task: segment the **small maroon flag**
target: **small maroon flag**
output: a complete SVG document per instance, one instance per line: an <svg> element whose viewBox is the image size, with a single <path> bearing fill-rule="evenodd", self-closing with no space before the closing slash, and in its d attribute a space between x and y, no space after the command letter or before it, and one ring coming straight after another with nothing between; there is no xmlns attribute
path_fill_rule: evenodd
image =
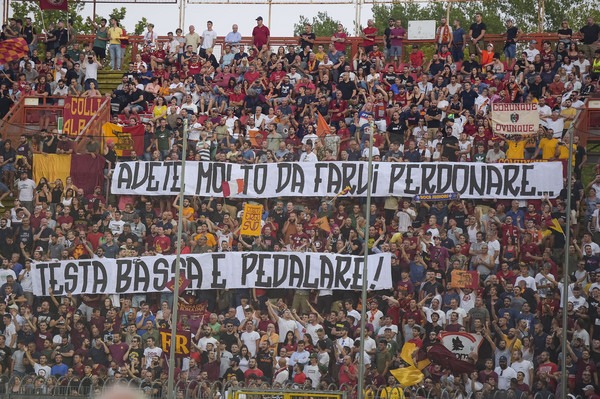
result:
<svg viewBox="0 0 600 399"><path fill-rule="evenodd" d="M68 1L66 0L40 0L39 4L41 10L58 10L67 11L68 9Z"/></svg>
<svg viewBox="0 0 600 399"><path fill-rule="evenodd" d="M182 272L181 271L179 278L179 295L182 295L186 288L190 285L191 281L191 280L187 279L184 273ZM174 292L175 286L175 279L172 279L172 280L166 283L165 286L167 288L171 291Z"/></svg>

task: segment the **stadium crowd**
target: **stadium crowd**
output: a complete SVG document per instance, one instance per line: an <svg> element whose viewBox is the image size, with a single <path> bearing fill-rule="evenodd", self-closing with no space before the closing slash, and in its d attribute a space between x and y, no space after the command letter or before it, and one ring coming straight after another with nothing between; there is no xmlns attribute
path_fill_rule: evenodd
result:
<svg viewBox="0 0 600 399"><path fill-rule="evenodd" d="M174 254L177 225L183 223L182 253L198 254L216 251L306 251L351 254L391 252L393 290L369 293L368 303L360 304L360 291L246 289L185 292L185 301L206 302L206 314L179 317L178 324L194 336L190 357L176 362L176 378L201 393L217 380L283 385L357 384L361 306L367 306L366 384L379 388L397 384L389 371L406 365L399 355L405 341L426 348L436 342L439 331L470 332L485 337L479 352L469 355L478 372L460 375L438 363L425 368L423 386L438 396L443 388L462 398L511 389L517 394L550 396L558 389L561 373L567 372L571 394L598 399L600 350L600 174L585 186L581 179L588 155L575 136L573 182L572 209L566 209L566 188L558 197L508 201L493 199L416 202L409 198L375 198L366 220L363 199L343 196L331 202L326 198L276 198L257 202L266 205L261 237L239 235L243 200L191 197L183 199L183 220L177 220L179 197L107 196L102 186L87 194L70 181L32 181L32 154L68 154L74 151L103 156L112 165L121 160L192 160L240 163L342 161L366 160L369 149L369 135L373 133L375 162L498 162L505 160L567 160L568 131L584 101L596 91L600 72L599 26L591 19L576 33L565 20L558 32L558 43L529 41L521 51L521 30L507 20L503 50L486 41L487 27L479 13L466 31L459 21L439 21L433 54L428 58L418 46L405 47L406 31L399 20L389 18L389 28L379 33L371 20L362 32L363 44L357 54L347 56L344 28L341 24L328 45L317 45L310 24L292 47L270 48L270 31L258 16L251 46L244 46L236 24L219 44L211 21L200 35L191 25L185 35L180 28L161 41L151 23L144 35L144 47L130 63L123 65L124 33L117 20L93 22L96 37L93 43L79 44L73 27L61 21L47 31L45 57L38 53L38 39L31 20L12 20L2 28L2 39L24 37L32 54L2 67L0 117L22 96L100 96L96 77L110 53L110 68L124 71L122 83L110 94L114 124L145 126L144 151L122 159L111 142L101 147L99 137L92 135L76 148L71 139L56 132L52 114L41 113L39 131L0 143L1 201L10 202L0 219L0 370L14 393L19 391L26 375L36 374L35 384L53 386L62 375L74 381L100 381L110 377L166 382L168 365L157 329L171 327L171 294L33 296L31 262L50 259L109 258ZM540 123L538 134L502 136L491 132L489 110L496 103L539 103ZM477 270L481 279L477 290L451 288L452 270ZM561 330L561 294L567 285L569 331ZM327 216L332 232L315 228L314 219ZM564 266L565 229L573 231L568 251L569 264ZM317 129L318 113L330 125L327 133ZM144 386L156 396L166 392L147 381ZM188 127L188 153L182 154L184 127ZM561 338L568 336L568 354L561 353ZM562 281L562 268L569 267L569 282ZM561 356L567 356L568 370L560 370ZM574 216L571 226L565 224L567 211ZM212 50L222 44L220 58Z"/></svg>

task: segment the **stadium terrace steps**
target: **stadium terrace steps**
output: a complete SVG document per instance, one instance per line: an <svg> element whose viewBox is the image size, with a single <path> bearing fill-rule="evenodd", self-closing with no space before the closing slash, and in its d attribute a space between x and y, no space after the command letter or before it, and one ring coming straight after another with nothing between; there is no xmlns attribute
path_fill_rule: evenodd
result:
<svg viewBox="0 0 600 399"><path fill-rule="evenodd" d="M116 89L119 84L120 84L122 80L123 72L118 71L102 70L98 70L98 88L101 92L103 94L109 93Z"/></svg>

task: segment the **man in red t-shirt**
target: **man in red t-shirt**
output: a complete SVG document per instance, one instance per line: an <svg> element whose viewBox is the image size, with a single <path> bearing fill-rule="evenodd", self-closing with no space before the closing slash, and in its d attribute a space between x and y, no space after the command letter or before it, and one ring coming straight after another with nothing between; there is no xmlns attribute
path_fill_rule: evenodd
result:
<svg viewBox="0 0 600 399"><path fill-rule="evenodd" d="M556 380L557 376L554 374L558 372L558 366L554 363L549 360L549 355L547 351L543 351L540 356L540 363L537 370L537 375L539 379L547 381L552 388L556 388Z"/></svg>
<svg viewBox="0 0 600 399"><path fill-rule="evenodd" d="M373 51L373 45L375 44L375 40L377 36L378 29L374 27L374 22L371 18L367 22L367 28L363 29L361 35L363 38L363 46L367 55Z"/></svg>
<svg viewBox="0 0 600 399"><path fill-rule="evenodd" d="M345 42L347 38L347 36L345 32L342 24L338 24L337 32L331 37L331 42L334 46L336 50L337 51L344 52L346 47Z"/></svg>
<svg viewBox="0 0 600 399"><path fill-rule="evenodd" d="M340 386L344 384L348 384L354 386L357 382L357 373L350 356L346 355L343 359L343 363L340 368L339 375L339 382Z"/></svg>
<svg viewBox="0 0 600 399"><path fill-rule="evenodd" d="M269 46L270 34L269 28L263 25L263 18L260 16L256 18L257 24L254 28L252 33L254 46L259 50L265 45Z"/></svg>
<svg viewBox="0 0 600 399"><path fill-rule="evenodd" d="M154 249L157 254L169 254L171 246L171 241L169 237L165 235L163 227L157 227L157 231L158 235L154 239L153 245Z"/></svg>

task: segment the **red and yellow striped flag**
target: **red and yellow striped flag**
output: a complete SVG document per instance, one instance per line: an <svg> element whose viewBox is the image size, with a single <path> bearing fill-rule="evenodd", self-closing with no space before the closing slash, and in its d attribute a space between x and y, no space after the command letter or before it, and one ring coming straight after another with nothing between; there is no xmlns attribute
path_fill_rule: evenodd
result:
<svg viewBox="0 0 600 399"><path fill-rule="evenodd" d="M0 42L0 65L3 65L14 60L18 60L23 57L28 53L29 49L26 41L22 38L15 38L9 39Z"/></svg>

